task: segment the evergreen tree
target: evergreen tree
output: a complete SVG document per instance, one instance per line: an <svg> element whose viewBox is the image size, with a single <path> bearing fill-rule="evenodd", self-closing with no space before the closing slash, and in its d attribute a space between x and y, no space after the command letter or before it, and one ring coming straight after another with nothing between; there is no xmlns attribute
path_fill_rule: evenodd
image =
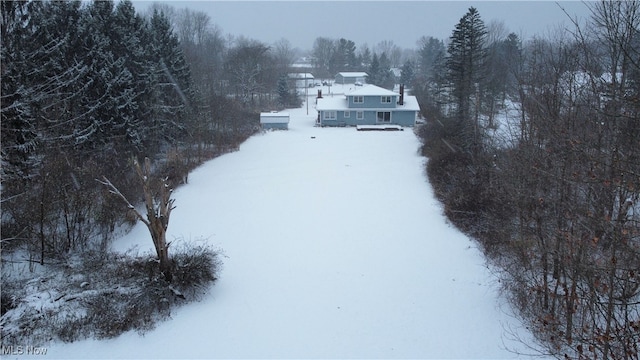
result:
<svg viewBox="0 0 640 360"><path fill-rule="evenodd" d="M367 72L368 74L367 82L371 84L378 85L381 81L381 68L380 63L378 57L376 53L374 53L372 57L371 63L369 67Z"/></svg>
<svg viewBox="0 0 640 360"><path fill-rule="evenodd" d="M25 70L30 68L30 64L35 58L34 42L35 38L34 29L39 19L34 19L32 9L43 4L11 1L0 2L2 14L1 39L1 53L2 62L0 87L2 95L0 99L1 112L0 131L2 147L2 163L3 195L7 193L8 187L15 181L22 181L30 176L30 162L35 160L33 155L38 145L38 134L36 121L34 115L33 96L37 95L37 89L34 88L35 84L30 83Z"/></svg>
<svg viewBox="0 0 640 360"><path fill-rule="evenodd" d="M440 83L444 72L446 52L446 48L443 41L432 37L420 39L421 44L418 55L419 56L418 65L418 69L419 77L423 79L423 82L426 82L430 84L435 83Z"/></svg>
<svg viewBox="0 0 640 360"><path fill-rule="evenodd" d="M330 69L330 73L336 73L340 71L351 71L357 68L356 50L356 46L353 41L342 38L337 41L331 60Z"/></svg>
<svg viewBox="0 0 640 360"><path fill-rule="evenodd" d="M153 128L163 141L174 142L187 134L183 131L188 118L189 106L193 100L194 94L192 88L192 82L190 70L179 42L177 35L173 32L169 18L163 13L154 11L149 23L149 48L150 70L148 82L153 92L154 105L151 110L153 113L151 121L147 126Z"/></svg>
<svg viewBox="0 0 640 360"><path fill-rule="evenodd" d="M286 75L282 75L278 80L277 89L279 100L280 105L285 106L289 104L290 100L290 93L287 76Z"/></svg>
<svg viewBox="0 0 640 360"><path fill-rule="evenodd" d="M368 74L367 82L374 85L386 88L392 88L394 84L394 80L393 75L390 68L390 63L385 53L381 53L380 57L374 52L371 64L367 72Z"/></svg>
<svg viewBox="0 0 640 360"><path fill-rule="evenodd" d="M462 135L468 139L462 141L465 149L471 144L475 149L479 144L479 132L478 119L479 97L481 82L484 78L485 44L486 28L476 8L471 7L456 26L450 39L448 50L449 55L447 59L448 76L452 89L452 93L457 109L457 119L465 130ZM475 105L473 110L471 104Z"/></svg>
<svg viewBox="0 0 640 360"><path fill-rule="evenodd" d="M385 51L379 57L380 70L379 73L379 82L377 85L385 88L392 89L395 83L395 77L391 69L392 64Z"/></svg>
<svg viewBox="0 0 640 360"><path fill-rule="evenodd" d="M401 74L400 81L401 84L405 84L409 86L412 86L415 79L415 74L414 65L413 61L409 60L407 60L404 64L401 70Z"/></svg>
<svg viewBox="0 0 640 360"><path fill-rule="evenodd" d="M419 41L418 57L416 61L416 66L415 83L412 90L419 100L423 115L427 118L440 118L443 114L443 104L447 102L446 97L448 90L446 82L446 68L445 64L446 52L446 48L443 41L432 37L422 37Z"/></svg>
<svg viewBox="0 0 640 360"><path fill-rule="evenodd" d="M372 61L372 55L370 50L368 46L366 45L365 45L361 47L361 51L359 55L358 56L358 68L368 69L371 65Z"/></svg>
<svg viewBox="0 0 640 360"><path fill-rule="evenodd" d="M122 61L118 77L113 89L116 97L114 101L117 118L113 131L121 136L124 143L123 148L131 149L132 152L152 151L151 144L155 143L154 134L149 132L149 126L150 109L142 104L152 104L153 100L150 93L149 68L147 50L144 45L147 35L146 25L141 17L136 14L132 4L129 0L118 2L113 15L111 29L108 34L111 40L111 51L118 60Z"/></svg>

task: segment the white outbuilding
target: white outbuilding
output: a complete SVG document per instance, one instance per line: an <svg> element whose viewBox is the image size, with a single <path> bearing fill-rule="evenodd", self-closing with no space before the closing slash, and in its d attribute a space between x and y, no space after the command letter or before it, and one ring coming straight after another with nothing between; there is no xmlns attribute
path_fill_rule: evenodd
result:
<svg viewBox="0 0 640 360"><path fill-rule="evenodd" d="M263 130L273 129L282 130L288 130L288 125L290 118L289 113L277 112L264 112L260 114L260 122Z"/></svg>

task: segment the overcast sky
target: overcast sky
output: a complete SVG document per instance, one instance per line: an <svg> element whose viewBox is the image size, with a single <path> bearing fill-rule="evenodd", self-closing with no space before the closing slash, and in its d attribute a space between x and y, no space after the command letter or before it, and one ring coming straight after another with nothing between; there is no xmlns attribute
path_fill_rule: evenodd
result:
<svg viewBox="0 0 640 360"><path fill-rule="evenodd" d="M561 26L569 27L569 22L561 7L565 8L569 14L585 20L589 13L586 5L578 1L367 1L299 1L161 1L178 8L186 7L207 13L213 22L221 28L224 33L254 39L271 44L283 38L289 40L292 46L305 50L311 49L317 36L338 39L342 37L355 42L357 46L367 43L371 47L384 40L389 40L403 48L416 48L416 41L423 36L431 36L445 40L450 36L456 24L471 6L477 8L486 25L493 20L503 21L509 32L514 32L526 39L536 35L545 35L552 29ZM144 11L152 1L133 1L136 8Z"/></svg>

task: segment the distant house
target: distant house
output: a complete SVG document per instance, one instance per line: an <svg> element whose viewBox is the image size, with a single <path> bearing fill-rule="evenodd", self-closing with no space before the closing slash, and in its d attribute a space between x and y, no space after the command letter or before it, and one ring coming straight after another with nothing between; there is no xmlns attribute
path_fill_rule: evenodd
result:
<svg viewBox="0 0 640 360"><path fill-rule="evenodd" d="M309 84L314 84L315 78L314 80L314 76L310 73L289 73L288 76L289 79L294 82L295 89L296 88L303 88L307 86L309 86Z"/></svg>
<svg viewBox="0 0 640 360"><path fill-rule="evenodd" d="M318 112L316 124L320 126L347 126L380 125L414 126L420 109L415 96L408 96L404 94L404 86L400 86L399 93L372 85L365 85L357 90L340 97L332 97L318 98L316 108Z"/></svg>
<svg viewBox="0 0 640 360"><path fill-rule="evenodd" d="M271 112L264 112L260 114L260 122L263 130L269 130L273 129L280 130L287 130L290 118L289 113Z"/></svg>
<svg viewBox="0 0 640 360"><path fill-rule="evenodd" d="M369 75L365 72L339 72L335 77L335 84L353 84L357 83L362 84L366 83L366 77Z"/></svg>

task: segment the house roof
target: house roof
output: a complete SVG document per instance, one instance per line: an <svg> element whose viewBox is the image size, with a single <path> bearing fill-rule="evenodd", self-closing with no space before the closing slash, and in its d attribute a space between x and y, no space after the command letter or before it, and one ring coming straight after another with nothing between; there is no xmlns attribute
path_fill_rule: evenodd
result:
<svg viewBox="0 0 640 360"><path fill-rule="evenodd" d="M394 92L374 85L365 85L345 95L350 96L399 96L399 93Z"/></svg>
<svg viewBox="0 0 640 360"><path fill-rule="evenodd" d="M333 97L319 98L316 107L317 111L328 111L332 110L339 111L411 111L419 111L420 109L416 96L404 95L403 105L396 105L396 108L349 108L347 98L345 97Z"/></svg>
<svg viewBox="0 0 640 360"><path fill-rule="evenodd" d="M339 72L338 75L340 75L344 77L366 77L369 75L365 72Z"/></svg>
<svg viewBox="0 0 640 360"><path fill-rule="evenodd" d="M345 97L342 96L338 97L326 97L317 99L317 103L316 108L318 111L331 110L348 110L348 103Z"/></svg>
<svg viewBox="0 0 640 360"><path fill-rule="evenodd" d="M310 73L289 73L288 76L290 78L298 79L302 80L307 79L314 79L314 76Z"/></svg>

